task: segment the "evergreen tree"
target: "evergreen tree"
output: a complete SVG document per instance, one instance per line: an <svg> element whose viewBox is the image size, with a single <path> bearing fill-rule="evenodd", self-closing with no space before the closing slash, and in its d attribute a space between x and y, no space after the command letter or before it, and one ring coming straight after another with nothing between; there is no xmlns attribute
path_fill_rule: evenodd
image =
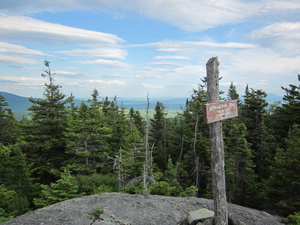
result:
<svg viewBox="0 0 300 225"><path fill-rule="evenodd" d="M68 142L68 152L73 156L69 162L68 167L81 173L86 173L88 174L101 171L106 172L111 171L107 165L108 161L107 158L110 151L108 141L112 134L112 128L106 124L104 113L102 109L103 102L99 100L99 92L95 88L91 94L92 98L88 100L89 106L84 102L82 102L73 118L69 122L69 127L67 130L66 134Z"/></svg>
<svg viewBox="0 0 300 225"><path fill-rule="evenodd" d="M288 124L290 129L293 124L300 124L300 86L298 85L289 84L289 88L282 87L282 89L286 92L283 98L283 100L286 102L282 105L285 109L287 115L286 115L289 120ZM298 74L298 80L300 83L300 74Z"/></svg>
<svg viewBox="0 0 300 225"><path fill-rule="evenodd" d="M16 142L17 138L20 134L17 122L14 117L11 109L7 108L9 105L6 101L4 97L0 94L0 143L4 144L5 145L12 144Z"/></svg>
<svg viewBox="0 0 300 225"><path fill-rule="evenodd" d="M254 168L255 166L253 162L254 155L252 150L251 145L246 138L248 134L247 128L243 121L241 117L237 117L229 120L225 120L222 122L223 124L224 148L225 152L225 163L226 183L227 195L228 201L237 204L251 206L252 199L255 195L255 188L256 177L254 173ZM235 85L231 82L228 92L228 100L237 100L239 109L242 104L236 89ZM246 93L250 95L248 87L247 86ZM240 115L240 109L239 112Z"/></svg>
<svg viewBox="0 0 300 225"><path fill-rule="evenodd" d="M280 140L284 140L288 135L288 133L291 128L294 124L300 124L300 88L299 84L298 86L294 84L290 84L288 88L284 87L280 87L285 91L285 94L283 98L283 104L280 104L274 105L272 112L270 116L270 122L269 122L271 127L274 131L277 139L283 148L284 148L285 142ZM298 75L298 81L300 81L300 75Z"/></svg>
<svg viewBox="0 0 300 225"><path fill-rule="evenodd" d="M231 82L228 92L228 100L237 100L239 104L240 103L241 103L238 92L237 91L236 86L232 83L234 82Z"/></svg>
<svg viewBox="0 0 300 225"><path fill-rule="evenodd" d="M150 186L150 193L152 194L170 196L179 196L183 189L182 188L177 178L177 173L174 165L171 158L169 156L166 169L164 172L158 172L153 175L156 177L156 182L152 183Z"/></svg>
<svg viewBox="0 0 300 225"><path fill-rule="evenodd" d="M7 147L0 143L0 192L1 202L4 201L2 205L0 202L0 221L1 221L1 207L3 212L3 219L20 215L25 213L32 208L32 204L31 206L33 196L37 193L37 190L33 184L33 181L31 177L31 171L30 167L27 163L26 155L22 153L20 148L16 145L11 145Z"/></svg>
<svg viewBox="0 0 300 225"><path fill-rule="evenodd" d="M270 160L272 159L272 155L275 150L274 144L274 139L271 132L265 124L266 112L266 108L268 104L266 100L267 94L261 90L253 90L253 88L250 92L247 86L244 97L244 102L241 107L241 118L247 128L248 133L246 137L248 142L251 144L251 149L253 150L256 175L257 173L261 179L268 178L268 168L270 164Z"/></svg>
<svg viewBox="0 0 300 225"><path fill-rule="evenodd" d="M224 122L225 158L225 164L227 196L229 202L241 205L251 205L252 200L254 196L255 184L256 180L255 179L254 171L253 154L249 144L246 139L247 129L243 122L241 122L237 119L231 119L231 120Z"/></svg>
<svg viewBox="0 0 300 225"><path fill-rule="evenodd" d="M59 91L61 86L54 84L54 74L50 69L50 61L45 61L44 63L47 68L41 76L48 79L48 83L44 84L45 88L44 93L44 99L40 99L30 98L29 100L33 105L27 110L31 111L32 121L26 128L25 137L27 143L25 146L25 151L28 156L30 161L34 164L35 171L35 175L40 178L42 183L48 183L54 180L53 172L57 171L66 164L68 157L66 153L66 147L64 134L66 130L68 112L65 105L72 100Z"/></svg>
<svg viewBox="0 0 300 225"><path fill-rule="evenodd" d="M277 209L277 213L279 213L284 216L300 211L300 150L300 125L295 123L292 127L289 133L288 137L286 141L286 149L281 148L277 150L274 162L273 162L270 170L271 174L269 181L269 186L270 190L268 198L269 202L273 209Z"/></svg>
<svg viewBox="0 0 300 225"><path fill-rule="evenodd" d="M117 99L118 98L114 97L113 101L108 101L108 98L106 97L103 104L104 119L105 119L106 126L110 127L111 129L112 134L111 135L107 141L109 145L110 151L109 155L112 157L116 155L119 151L121 149L127 149L129 148L129 144L127 138L127 137L129 133L129 124L126 117L125 112L125 108L121 107L121 109L117 104Z"/></svg>
<svg viewBox="0 0 300 225"><path fill-rule="evenodd" d="M137 110L133 110L135 109L131 107L129 111L129 117L130 129L134 126L136 127L141 135L144 135L145 131L145 122L142 117L139 111Z"/></svg>
<svg viewBox="0 0 300 225"><path fill-rule="evenodd" d="M189 179L185 179L185 188L193 185L196 186L199 191L203 196L212 191L208 187L211 181L210 168L210 146L208 136L208 127L203 121L203 106L207 101L205 86L200 84L198 90L193 91L192 99L186 101L186 106L183 112L174 120L177 124L180 136L176 135L177 136L175 140L177 147L172 143L169 144L171 149L170 150L171 156L176 155L174 154L173 145L177 150L176 159L183 167L187 174L189 174ZM173 136L176 134L170 134Z"/></svg>
<svg viewBox="0 0 300 225"><path fill-rule="evenodd" d="M38 207L43 207L59 202L84 195L86 193L79 193L79 186L77 185L75 177L72 176L68 170L66 170L61 174L61 178L54 182L49 185L41 185L42 189L41 193L39 198L34 198L34 204Z"/></svg>
<svg viewBox="0 0 300 225"><path fill-rule="evenodd" d="M150 129L150 143L153 143L154 147L153 157L155 165L160 169L163 171L166 169L167 163L167 148L166 144L167 132L167 118L166 120L167 113L163 104L159 102L158 101L155 107L155 112L153 116L153 119L150 119L151 124Z"/></svg>

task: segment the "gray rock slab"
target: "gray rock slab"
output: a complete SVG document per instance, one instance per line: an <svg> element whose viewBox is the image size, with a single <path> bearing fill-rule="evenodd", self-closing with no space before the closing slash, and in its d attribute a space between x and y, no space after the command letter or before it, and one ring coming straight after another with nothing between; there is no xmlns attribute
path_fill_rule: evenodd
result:
<svg viewBox="0 0 300 225"><path fill-rule="evenodd" d="M1 223L1 225L175 225L184 220L189 212L203 208L213 210L213 201L208 199L175 197L133 195L121 193L105 193L105 194L86 196L65 201L43 208L34 211L12 219L8 221ZM228 210L231 216L237 220L248 225L280 225L279 219L267 213L231 204L228 204ZM91 219L92 210L96 208L103 208L103 213L95 220Z"/></svg>
<svg viewBox="0 0 300 225"><path fill-rule="evenodd" d="M188 217L187 220L190 225L194 225L198 223L198 222L202 222L206 220L207 219L214 217L214 212L205 208L201 208L203 209L196 210L188 213Z"/></svg>

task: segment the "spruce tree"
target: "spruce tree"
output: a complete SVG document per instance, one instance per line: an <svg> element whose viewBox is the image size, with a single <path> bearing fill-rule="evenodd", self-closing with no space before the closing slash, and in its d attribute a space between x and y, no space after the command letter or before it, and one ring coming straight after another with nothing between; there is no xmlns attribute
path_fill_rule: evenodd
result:
<svg viewBox="0 0 300 225"><path fill-rule="evenodd" d="M171 133L171 136L177 135L176 139L169 143L171 156L178 158L173 161L181 162L177 167L179 170L180 164L189 176L188 180L185 177L185 188L193 185L197 187L200 193L204 195L211 192L209 185L211 180L210 169L210 146L208 136L208 128L203 119L203 106L207 101L207 97L205 87L204 85L199 85L197 90L194 89L191 100L187 100L185 108L182 113L180 113L174 121L179 128L175 128L179 133L177 134ZM173 147L174 146L177 152L177 153L174 152Z"/></svg>
<svg viewBox="0 0 300 225"><path fill-rule="evenodd" d="M267 95L264 91L251 89L250 92L247 86L244 97L244 102L241 107L241 118L243 122L247 128L247 141L251 144L251 148L253 151L254 156L255 168L256 173L262 178L267 178L268 176L267 168L268 168L270 161L269 161L272 157L271 155L274 149L269 149L273 146L268 144L273 141L271 134L265 124L266 112L266 107L269 105L265 99Z"/></svg>
<svg viewBox="0 0 300 225"><path fill-rule="evenodd" d="M295 212L300 212L300 151L300 124L294 124L291 129L286 140L286 147L278 149L273 162L270 169L271 175L269 181L269 188L270 188L268 197L269 201L270 208L277 211L280 215L286 216Z"/></svg>
<svg viewBox="0 0 300 225"><path fill-rule="evenodd" d="M67 125L67 120L68 112L66 106L71 100L70 98L66 98L66 94L60 93L61 86L55 84L54 75L56 75L50 71L50 61L45 61L46 70L41 75L42 77L47 79L49 81L43 85L45 86L44 93L44 98L42 99L29 98L29 100L33 105L28 109L31 113L32 122L26 126L25 139L27 143L24 147L29 159L33 164L35 169L35 175L39 178L42 183L48 183L54 180L55 178L52 173L56 173L62 166L66 165L68 158L66 152L65 133Z"/></svg>
<svg viewBox="0 0 300 225"><path fill-rule="evenodd" d="M17 121L15 119L11 109L7 107L9 106L8 101L7 103L5 99L0 93L0 143L4 144L5 145L12 144L16 142L18 137L20 134L20 132Z"/></svg>
<svg viewBox="0 0 300 225"><path fill-rule="evenodd" d="M290 84L288 88L286 87L281 87L285 92L283 99L283 103L275 105L272 113L270 117L270 124L273 129L274 130L278 140L285 140L283 139L287 137L289 131L294 124L300 124L300 85ZM280 143L283 148L284 144L286 144L282 141ZM300 75L298 75L298 81L300 81Z"/></svg>
<svg viewBox="0 0 300 225"><path fill-rule="evenodd" d="M167 148L166 144L167 132L167 113L163 104L159 102L158 101L155 107L155 112L152 119L150 119L151 124L150 129L150 141L154 146L154 150L153 154L154 162L158 168L162 170L163 172L166 168L167 164Z"/></svg>
<svg viewBox="0 0 300 225"><path fill-rule="evenodd" d="M108 141L112 134L112 128L106 122L104 113L102 109L104 103L99 98L99 94L98 90L94 89L91 95L92 98L88 100L88 104L82 102L72 120L69 121L69 125L66 133L68 146L68 151L72 156L69 162L69 167L75 170L79 173L89 174L101 171L106 172L110 171L107 158L110 150Z"/></svg>
<svg viewBox="0 0 300 225"><path fill-rule="evenodd" d="M247 129L243 122L242 122L237 119L231 119L231 121L226 121L224 124L225 155L225 161L226 183L228 201L236 204L243 205L251 205L252 200L254 196L256 177L254 171L253 154L250 145L246 139Z"/></svg>

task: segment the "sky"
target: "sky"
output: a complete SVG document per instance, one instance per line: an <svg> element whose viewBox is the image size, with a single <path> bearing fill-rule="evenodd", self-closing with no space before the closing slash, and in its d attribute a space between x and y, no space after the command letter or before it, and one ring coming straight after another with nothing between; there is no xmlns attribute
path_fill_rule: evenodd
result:
<svg viewBox="0 0 300 225"><path fill-rule="evenodd" d="M281 86L287 87L291 84L298 84L297 76L300 72L300 0L41 0L0 0L0 90L27 97L42 97L46 79L40 75L45 69L44 60L50 61L50 70L54 74L55 83L62 86L61 91L68 96L72 93L77 98L88 98L94 89L98 90L101 96L125 98L146 98L148 94L155 98L169 98L190 97L194 89L202 83L201 79L206 76L206 63L212 57L218 57L220 74L220 89L227 92L231 81L236 86L239 94L243 95L247 85L255 90L261 89L266 92L284 96Z"/></svg>

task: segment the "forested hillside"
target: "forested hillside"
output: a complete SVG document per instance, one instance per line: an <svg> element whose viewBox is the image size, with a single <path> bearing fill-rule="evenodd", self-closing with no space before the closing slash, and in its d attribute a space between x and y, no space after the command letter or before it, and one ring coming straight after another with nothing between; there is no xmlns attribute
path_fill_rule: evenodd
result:
<svg viewBox="0 0 300 225"><path fill-rule="evenodd" d="M74 103L74 96L67 96L61 93L62 87L55 83L47 61L44 76L46 81L43 99L30 98L31 105L28 109L33 116L16 121L4 97L0 96L0 222L37 208L75 197L106 192L119 192L173 196L194 196L206 198L212 198L210 160L210 149L208 127L203 121L202 105L206 103L206 88L204 83L195 90L180 113L173 118L168 118L165 106L158 100L154 115L151 119L147 113L145 119L134 107L127 111L117 103L117 99L110 100L106 97L101 96L98 90L91 90L91 98L86 102L82 102L78 107ZM223 131L225 148L227 197L229 202L249 207L266 210L281 215L286 216L296 213L300 214L300 91L299 84L291 84L287 87L281 87L284 94L283 103L270 105L266 100L267 94L262 90L256 90L247 87L241 97L232 82L226 95L228 100L239 100L239 117L223 121ZM289 217L291 221L298 219L295 215Z"/></svg>

